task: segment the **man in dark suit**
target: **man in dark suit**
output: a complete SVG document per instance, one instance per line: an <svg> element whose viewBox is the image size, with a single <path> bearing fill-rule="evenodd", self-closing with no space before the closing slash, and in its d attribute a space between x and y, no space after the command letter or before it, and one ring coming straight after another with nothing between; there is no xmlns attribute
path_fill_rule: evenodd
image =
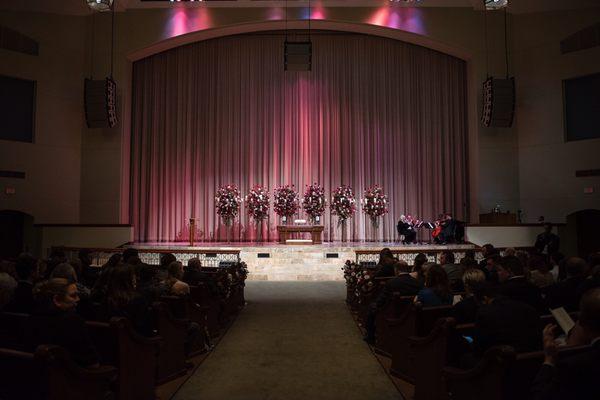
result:
<svg viewBox="0 0 600 400"><path fill-rule="evenodd" d="M558 350L555 340L556 325L550 324L544 330L544 342L545 360L534 382L532 390L536 400L572 399L583 400L600 399L600 386L597 381L600 374L600 288L596 288L587 292L582 298L580 305L581 312L577 323L570 333L569 345L590 345L590 349L561 359L557 358Z"/></svg>
<svg viewBox="0 0 600 400"><path fill-rule="evenodd" d="M408 219L405 215L401 215L400 219L397 224L398 235L403 237L402 243L405 244L414 243L416 240L417 233L415 230L413 225L409 223Z"/></svg>
<svg viewBox="0 0 600 400"><path fill-rule="evenodd" d="M398 293L402 296L415 296L422 287L418 280L410 274L411 267L407 263L397 262L394 266L396 276L387 281L382 291L377 298L375 302L371 304L366 323L366 335L364 339L368 344L375 344L375 322L377 313L392 299L393 293Z"/></svg>
<svg viewBox="0 0 600 400"><path fill-rule="evenodd" d="M541 314L547 314L548 310L542 296L540 289L525 278L523 266L518 258L514 256L507 256L501 258L497 267L497 271L500 284L498 288L500 294L513 300L519 301L528 304L537 310Z"/></svg>
<svg viewBox="0 0 600 400"><path fill-rule="evenodd" d="M475 320L475 343L477 350L481 354L491 347L498 345L506 345L514 347L519 352L523 352L539 350L542 346L539 330L541 322L537 311L528 304L497 295L496 289L488 283L477 288L475 295L480 305Z"/></svg>
<svg viewBox="0 0 600 400"><path fill-rule="evenodd" d="M548 223L544 223L544 232L538 235L534 246L540 254L550 255L558 252L559 248L559 238L556 234L552 233L552 224Z"/></svg>
<svg viewBox="0 0 600 400"><path fill-rule="evenodd" d="M567 274L567 279L563 281L550 286L545 289L548 305L552 308L564 307L568 311L576 311L579 305L578 288L584 281L587 271L587 265L584 259L576 257L571 257L566 260L565 267Z"/></svg>

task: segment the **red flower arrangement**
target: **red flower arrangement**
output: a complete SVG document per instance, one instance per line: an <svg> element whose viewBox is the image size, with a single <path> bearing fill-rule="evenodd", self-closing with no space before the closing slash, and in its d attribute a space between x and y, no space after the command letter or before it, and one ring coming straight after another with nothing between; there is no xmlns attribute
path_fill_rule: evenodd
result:
<svg viewBox="0 0 600 400"><path fill-rule="evenodd" d="M232 224L234 218L238 215L241 201L240 191L236 185L230 184L229 185L221 186L217 191L215 198L215 206L217 214L223 219L224 224L228 226Z"/></svg>
<svg viewBox="0 0 600 400"><path fill-rule="evenodd" d="M364 191L364 199L361 201L363 205L363 212L369 216L374 227L378 227L379 217L388 213L389 211L387 207L388 202L387 195L385 195L382 188L378 185L374 185Z"/></svg>
<svg viewBox="0 0 600 400"><path fill-rule="evenodd" d="M276 214L282 217L288 217L292 216L297 212L299 207L299 203L298 194L294 188L294 185L286 185L277 187L274 191L274 200L273 207Z"/></svg>
<svg viewBox="0 0 600 400"><path fill-rule="evenodd" d="M246 203L245 206L248 211L249 215L258 223L267 218L269 210L270 203L268 190L266 190L263 186L259 185L255 185L248 194L245 198Z"/></svg>
<svg viewBox="0 0 600 400"><path fill-rule="evenodd" d="M326 206L326 201L323 187L316 183L311 184L313 185L307 185L304 195L302 205L304 210L312 221L313 222L317 222L320 216L324 213Z"/></svg>
<svg viewBox="0 0 600 400"><path fill-rule="evenodd" d="M352 217L356 211L356 202L354 193L351 187L346 185L341 185L334 190L332 195L332 199L331 210L332 214L338 216L340 224L341 223Z"/></svg>

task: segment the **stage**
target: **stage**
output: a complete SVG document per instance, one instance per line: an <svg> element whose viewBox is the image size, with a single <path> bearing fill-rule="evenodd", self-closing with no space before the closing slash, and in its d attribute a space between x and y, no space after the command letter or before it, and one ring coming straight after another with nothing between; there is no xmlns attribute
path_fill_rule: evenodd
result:
<svg viewBox="0 0 600 400"><path fill-rule="evenodd" d="M343 280L342 267L346 260L375 263L378 259L378 252L385 247L390 248L398 257L410 263L419 252L427 254L431 262L435 262L439 252L446 250L453 250L458 258L463 257L465 250L476 249L475 245L469 244L451 245L418 244L406 245L396 242L328 242L317 245L286 245L273 242L260 243L246 242L236 242L230 243L216 242L196 243L193 247L184 242L165 242L157 243L145 242L132 245L143 252L159 252L172 251L180 261L185 263L190 258L204 251L216 253L223 252L230 256L239 252L239 258L247 264L249 272L248 279L253 280L282 281L337 281Z"/></svg>

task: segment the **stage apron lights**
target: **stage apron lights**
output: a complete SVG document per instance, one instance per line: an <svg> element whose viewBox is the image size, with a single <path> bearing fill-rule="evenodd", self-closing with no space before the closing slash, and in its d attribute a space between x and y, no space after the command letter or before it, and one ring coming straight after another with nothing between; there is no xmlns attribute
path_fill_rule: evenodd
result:
<svg viewBox="0 0 600 400"><path fill-rule="evenodd" d="M215 211L214 196L219 186L230 183L237 184L244 196L254 184L266 185L272 197L273 188L282 184L294 184L302 196L306 184L316 182L322 185L329 200L333 189L342 183L352 186L358 200L367 187L378 183L388 196L390 213L382 217L378 230L374 229L360 207L348 226L348 239L353 240L395 240L396 224L401 214L411 214L426 219L435 218L440 212L452 212L459 220L464 217L467 198L467 121L466 66L464 61L429 49L390 39L357 34L320 32L312 35L312 72L283 71L283 35L278 33L233 36L203 41L164 52L136 62L133 69L133 102L132 106L130 220L135 227L135 241L164 241L185 240L189 218L194 216L199 235L195 241L224 241L227 234ZM250 241L257 237L256 227L243 207L233 226L232 240ZM342 239L337 220L327 209L321 221L325 228L323 238L327 241ZM277 240L276 226L281 222L272 209L262 237L268 240ZM301 210L298 218L307 218Z"/></svg>

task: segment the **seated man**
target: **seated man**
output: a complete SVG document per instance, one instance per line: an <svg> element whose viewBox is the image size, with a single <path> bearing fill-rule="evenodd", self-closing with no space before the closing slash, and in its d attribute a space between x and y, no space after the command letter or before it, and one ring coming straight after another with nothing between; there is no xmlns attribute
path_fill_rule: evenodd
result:
<svg viewBox="0 0 600 400"><path fill-rule="evenodd" d="M414 228L414 226L410 223L410 219L404 215L401 215L400 219L398 222L397 227L398 235L403 237L402 242L403 244L407 244L416 242L417 233Z"/></svg>
<svg viewBox="0 0 600 400"><path fill-rule="evenodd" d="M6 306L4 311L23 313L29 314L33 311L34 305L33 291L34 283L38 278L38 260L32 256L24 253L17 258L15 269L18 280L17 285L13 292L13 296L11 300Z"/></svg>
<svg viewBox="0 0 600 400"><path fill-rule="evenodd" d="M394 292L398 293L402 296L413 296L418 293L422 286L416 278L416 273L410 273L412 268L405 262L397 262L394 266L396 276L386 282L384 288L377 298L375 302L371 304L368 316L367 316L365 341L370 344L375 344L375 321L377 313L385 306L387 302L391 300Z"/></svg>
<svg viewBox="0 0 600 400"><path fill-rule="evenodd" d="M440 254L440 258L439 260L440 264L446 273L452 290L455 292L459 292L464 290L462 279L463 271L462 265L455 263L455 257L453 251L444 251Z"/></svg>
<svg viewBox="0 0 600 400"><path fill-rule="evenodd" d="M487 283L476 289L475 294L476 300L480 305L475 320L475 343L477 351L482 354L492 346L501 345L511 346L519 352L535 351L542 347L539 329L540 325L540 319L536 310L528 304L497 295L496 290L491 284Z"/></svg>
<svg viewBox="0 0 600 400"><path fill-rule="evenodd" d="M565 266L567 277L565 280L545 288L548 303L551 308L563 307L569 312L577 310L579 302L577 289L585 280L587 272L587 265L584 259L576 257L571 257L566 260Z"/></svg>
<svg viewBox="0 0 600 400"><path fill-rule="evenodd" d="M500 294L513 300L519 301L528 304L537 310L541 314L548 314L548 309L542 297L540 289L532 283L526 278L523 266L517 257L513 256L501 257L497 269L497 273L500 284L498 288Z"/></svg>
<svg viewBox="0 0 600 400"><path fill-rule="evenodd" d="M557 352L558 348L555 339L556 325L551 324L546 326L543 333L545 357L544 362L534 382L532 390L536 400L570 399L589 400L600 398L600 386L597 381L600 373L600 288L595 288L585 293L580 302L580 315L575 327L571 330L568 345L591 345L590 349L584 352L557 359Z"/></svg>

